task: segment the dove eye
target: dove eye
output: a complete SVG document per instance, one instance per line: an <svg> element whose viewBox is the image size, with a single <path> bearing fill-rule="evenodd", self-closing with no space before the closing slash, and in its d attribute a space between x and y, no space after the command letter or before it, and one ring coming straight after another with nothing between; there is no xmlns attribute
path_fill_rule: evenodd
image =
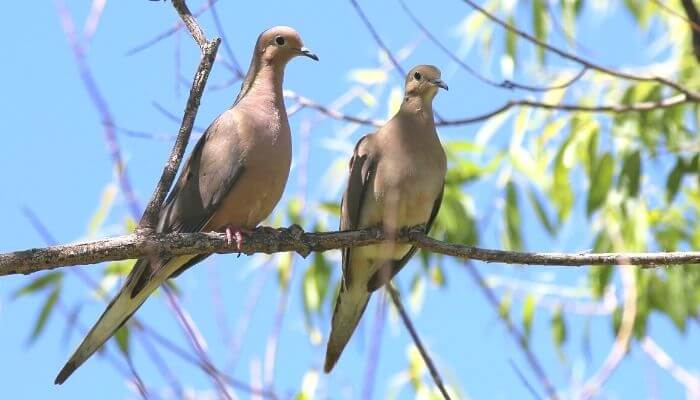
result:
<svg viewBox="0 0 700 400"><path fill-rule="evenodd" d="M415 80L420 81L422 77L422 76L419 72L415 72L413 76Z"/></svg>
<svg viewBox="0 0 700 400"><path fill-rule="evenodd" d="M285 43L285 39L281 36L277 36L275 39L275 43L280 46L283 46Z"/></svg>

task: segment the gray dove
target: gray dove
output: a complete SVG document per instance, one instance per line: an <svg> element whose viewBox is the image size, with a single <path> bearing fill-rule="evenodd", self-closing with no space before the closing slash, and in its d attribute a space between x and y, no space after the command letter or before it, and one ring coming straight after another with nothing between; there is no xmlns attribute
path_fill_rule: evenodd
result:
<svg viewBox="0 0 700 400"><path fill-rule="evenodd" d="M379 226L390 234L396 234L401 228L423 224L429 230L438 212L442 198L446 169L446 157L435 128L432 102L439 88L448 89L436 67L428 65L418 65L408 73L405 83L405 96L398 112L380 129L361 138L355 148L349 166L349 181L342 200L340 226L341 231ZM376 245L344 249L342 253L342 280L332 319L332 327L327 347L324 371L330 373L360 320L372 293L390 281L417 251L413 245L388 242Z"/></svg>
<svg viewBox="0 0 700 400"><path fill-rule="evenodd" d="M241 244L243 231L255 227L270 214L282 196L289 174L291 159L291 141L290 128L284 103L282 86L285 66L295 56L305 56L318 61L317 56L305 47L299 34L292 28L279 26L264 31L257 39L249 69L233 107L216 118L196 144L175 185L164 204L159 217L158 232L225 231L230 244ZM62 383L115 333L159 286L209 256L203 254L162 258L139 259L120 290L55 379L56 384Z"/></svg>

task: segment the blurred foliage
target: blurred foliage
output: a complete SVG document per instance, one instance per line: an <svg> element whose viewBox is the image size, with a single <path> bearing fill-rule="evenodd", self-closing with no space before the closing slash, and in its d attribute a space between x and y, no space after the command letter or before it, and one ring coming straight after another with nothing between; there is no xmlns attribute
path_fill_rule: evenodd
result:
<svg viewBox="0 0 700 400"><path fill-rule="evenodd" d="M596 252L700 249L700 140L697 134L700 123L700 105L685 104L643 112L601 114L520 107L494 116L480 126L475 134L443 142L449 161L443 203L431 233L434 238L467 245L483 245L489 232L497 231L498 243L488 246L517 250L532 250L524 233L541 229L555 244L567 225L586 223L589 235L576 243L577 249L590 248ZM700 317L700 269L670 266L658 269L640 269L635 273L637 289L636 339L649 334L649 316L655 314L669 319L681 334ZM491 60L497 52L504 77L523 76L533 51L539 73L530 78L553 84L569 80L582 68L574 63L563 69L550 54L509 31L501 32L478 12L468 11L458 30L465 40L480 47L485 60ZM692 54L688 26L650 1L624 0L625 8L642 30L655 23L669 57L662 63L635 68L634 74L658 73L694 90L700 90L699 68ZM585 7L597 7L589 1L573 0L514 2L489 1L484 6L520 29L532 32L538 40L576 49L577 20ZM625 80L590 70L570 87L537 93L524 93L523 97L552 104L621 105L660 101L677 93L660 83ZM500 292L498 316L520 326L526 340L537 334L537 316L543 312L548 317L551 340L563 363L565 344L571 337L566 320L588 317L567 314L566 298L522 288ZM330 253L315 253L298 267L302 305L311 342L319 344L339 286L340 270L338 256ZM449 288L450 276L446 257L420 252L416 258L423 268L403 270L410 308L415 313L420 311L428 287ZM15 292L15 297L39 296L37 320L29 335L32 341L41 334L60 300L64 272L56 271L36 276ZM324 199L319 204L307 204L295 196L283 207L287 218L280 217L274 224L295 223L313 231L334 229L340 209L336 198ZM617 270L609 266L592 266L584 272L591 303L598 304L613 292L618 302L615 309L606 315L614 332L618 330L622 311L622 292ZM388 87L387 110L390 116L401 102L401 90L391 82L386 69L359 68L348 73L349 80L365 87L384 85ZM440 398L415 347L408 348L406 376L418 399ZM101 299L132 269L133 261L107 263L94 294ZM108 185L87 227L87 236L98 236L116 196L116 186ZM286 291L294 281L293 256L284 254L275 257L279 287ZM319 373L310 369L304 376L297 399L313 399L318 385ZM120 351L128 355L130 334L128 323L114 337ZM379 105L376 93L365 89L358 97L367 108ZM490 193L491 202L476 204L475 191ZM136 222L128 218L125 231L133 231ZM522 307L520 318L513 316L516 303ZM586 331L581 340L586 342L593 333ZM525 9L531 18L527 20L520 18ZM536 220L540 227L522 225Z"/></svg>

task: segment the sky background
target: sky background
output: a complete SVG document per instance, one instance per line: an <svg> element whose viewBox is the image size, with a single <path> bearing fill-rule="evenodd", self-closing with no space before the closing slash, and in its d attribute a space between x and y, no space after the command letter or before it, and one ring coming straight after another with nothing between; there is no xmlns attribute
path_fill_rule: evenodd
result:
<svg viewBox="0 0 700 400"><path fill-rule="evenodd" d="M0 74L4 79L0 100L0 219L5 227L0 234L0 251L4 252L46 244L22 211L31 208L58 243L122 234L129 212L123 197L118 194L103 226L93 232L88 226L106 189L116 184L113 164L109 158L100 117L87 94L52 1L5 3L5 18L0 27L3 55ZM87 50L87 62L118 126L164 138L141 138L119 129L117 138L136 194L142 205L150 196L179 125L154 108L154 102L178 116L183 110L188 90L177 78L178 47L181 73L189 81L198 63L198 49L188 35L174 35L132 56L127 51L173 25L177 17L169 2L136 0L127 2L108 2L96 33ZM105 305L71 273L64 279L60 302L42 335L31 345L28 340L46 293L13 299L13 294L33 277L13 276L0 279L0 387L5 399L139 398L123 377L103 358L93 357L63 386L53 386L53 379L88 326L94 322ZM426 285L423 304L411 312L418 330L446 380L466 397L477 399L533 398L510 364L515 364L536 389L541 389L511 336L461 265L447 261L447 288ZM295 59L287 67L284 87L326 105L355 85L350 71L380 66L379 50L348 1L240 2L220 0L217 9L230 45L244 69L248 64L253 43L260 31L278 24L294 26L321 61ZM253 286L264 285L237 363L227 373L250 383L251 367L262 361L280 297L275 268L260 268L262 257L215 256L178 278L183 303L202 332L216 366L226 366L229 352L218 325L214 292L221 289L220 308L232 330L238 323ZM450 88L435 99L436 108L446 119L486 113L519 93L489 87L463 72L420 35L395 1L359 2L392 51L417 42L416 49L402 64L405 69L424 62L440 67ZM302 124L319 119L314 110L304 110L291 116L295 161L282 204L296 195L308 195L305 218L336 227L336 218L317 210L318 201L339 202L344 166L353 143L369 130L324 118L309 133L308 187L299 179ZM531 345L556 387L564 391L596 372L613 340L609 316L567 318L569 335L562 360L555 351L549 332L550 311L537 309ZM640 30L619 2L588 1L579 26L579 39L600 64L619 67L651 63L663 56L647 46L659 27ZM280 337L274 387L281 396L296 394L306 372L322 366L330 314L330 301L324 317L313 320L324 336L314 344L304 323L300 278L310 261L295 256L289 302ZM498 57L488 58L458 28L472 10L460 1L422 2L410 0L408 4L444 43L459 53L472 66L495 79L503 79ZM683 388L636 347L605 386L605 399L683 398ZM321 375L317 393L320 398L348 399L360 397L377 305L384 295L374 295L361 325L332 375ZM382 336L374 397L414 398L414 391L405 381L410 338L394 314L389 314ZM522 221L528 250L577 251L592 247L581 203L555 240L548 238L529 210ZM700 337L696 323L680 336L667 318L652 317L650 331L656 341L679 363L691 370L698 369ZM585 289L586 269L529 268L477 264L484 275L545 284L555 283ZM466 188L472 193L477 218L484 224L480 245L499 248L502 222L487 223L499 190L495 178ZM186 349L190 348L162 295L149 300L136 315ZM239 83L219 90L206 91L195 125L203 128L234 101ZM160 351L185 387L203 396L213 395L207 375L165 352ZM157 395L168 398L167 386L138 340L131 339L131 351L137 371ZM387 83L373 90L378 103L369 109L357 100L343 111L385 119L390 90L403 84L400 75L391 71ZM479 124L439 130L443 141L474 140ZM92 2L75 0L68 5L80 32ZM230 80L231 72L217 62L208 83L214 87ZM534 84L538 66L526 61L516 76ZM420 267L415 261L399 276L399 287L406 289ZM518 26L531 31L529 5L518 5ZM496 131L491 146L507 143L512 127L508 122ZM217 34L209 12L198 18L209 38ZM502 32L496 28L493 55L502 53ZM96 280L102 279L100 266L83 267ZM552 59L551 70L574 68L560 60ZM525 60L533 60L533 47L521 46ZM77 321L66 324L66 312L79 311ZM514 317L518 320L522 302L515 298ZM124 364L112 342L108 351ZM480 162L488 162L488 154L473 155ZM333 273L337 280L340 268L334 260ZM202 2L189 1L192 10Z"/></svg>

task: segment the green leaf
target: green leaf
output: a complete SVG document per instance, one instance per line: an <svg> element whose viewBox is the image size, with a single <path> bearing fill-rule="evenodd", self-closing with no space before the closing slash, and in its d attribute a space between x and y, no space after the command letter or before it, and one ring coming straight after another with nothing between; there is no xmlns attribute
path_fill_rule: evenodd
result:
<svg viewBox="0 0 700 400"><path fill-rule="evenodd" d="M324 211L332 215L339 216L340 216L341 213L340 204L336 202L321 202L318 206L320 210Z"/></svg>
<svg viewBox="0 0 700 400"><path fill-rule="evenodd" d="M679 157L674 167L669 174L667 178L666 185L666 198L669 203L673 201L679 190L681 181L685 170L684 162L682 158Z"/></svg>
<svg viewBox="0 0 700 400"><path fill-rule="evenodd" d="M532 324L534 317L535 308L536 304L536 299L532 294L528 294L524 302L523 309L523 325L525 338L529 341L530 335L531 337Z"/></svg>
<svg viewBox="0 0 700 400"><path fill-rule="evenodd" d="M110 184L104 189L98 208L92 216L88 225L88 236L92 236L96 234L102 226L108 215L118 191L117 186L113 184Z"/></svg>
<svg viewBox="0 0 700 400"><path fill-rule="evenodd" d="M411 284L409 298L409 305L412 312L417 313L419 312L423 304L425 297L425 280L420 274L416 274L413 278Z"/></svg>
<svg viewBox="0 0 700 400"><path fill-rule="evenodd" d="M42 332L45 327L49 317L55 306L59 298L61 289L61 284L56 284L51 292L47 298L41 309L38 317L36 321L32 332L29 341L34 342Z"/></svg>
<svg viewBox="0 0 700 400"><path fill-rule="evenodd" d="M104 273L105 275L109 275L126 276L132 270L136 260L130 259L132 260L124 260L109 262L105 268Z"/></svg>
<svg viewBox="0 0 700 400"><path fill-rule="evenodd" d="M614 162L610 153L606 153L598 162L595 168L590 184L587 205L587 213L589 216L602 205L606 198L611 187L613 178L613 168Z"/></svg>
<svg viewBox="0 0 700 400"><path fill-rule="evenodd" d="M303 205L303 201L299 196L295 196L288 201L287 206L287 213L288 217L292 224L301 224L301 213Z"/></svg>
<svg viewBox="0 0 700 400"><path fill-rule="evenodd" d="M550 321L550 325L552 337L555 346L558 352L561 354L562 346L566 342L567 336L567 330L565 321L560 307L557 307L554 312Z"/></svg>
<svg viewBox="0 0 700 400"><path fill-rule="evenodd" d="M534 208L537 216L540 222L545 229L550 235L554 235L556 233L556 229L553 223L548 216L544 205L533 188L529 188L528 193L528 197Z"/></svg>
<svg viewBox="0 0 700 400"><path fill-rule="evenodd" d="M541 41L545 41L547 36L546 29L547 31L546 22L546 11L544 5L544 0L533 0L532 4L533 8L532 12L533 14L533 23L535 35L536 38ZM545 49L541 46L536 46L538 58L541 63L543 63L545 58Z"/></svg>
<svg viewBox="0 0 700 400"><path fill-rule="evenodd" d="M45 274L36 278L32 280L26 285L19 289L14 293L12 297L16 299L18 297L36 292L50 285L60 282L62 276L62 272L57 271L53 271Z"/></svg>
<svg viewBox="0 0 700 400"><path fill-rule="evenodd" d="M512 181L509 181L506 186L506 204L505 209L506 231L506 242L508 248L514 250L521 250L523 245L520 227L521 218L519 211L517 193L515 185Z"/></svg>
<svg viewBox="0 0 700 400"><path fill-rule="evenodd" d="M682 268L676 267L672 267L667 270L668 300L666 300L667 310L669 316L676 326L681 332L685 332L686 324L686 320L689 314L687 306L685 286L685 274Z"/></svg>
<svg viewBox="0 0 700 400"><path fill-rule="evenodd" d="M517 58L517 36L512 30L506 30L506 52L511 58L515 65ZM512 26L516 26L516 23L512 15L508 19L508 23Z"/></svg>
<svg viewBox="0 0 700 400"><path fill-rule="evenodd" d="M498 310L498 316L504 320L509 320L510 309L512 302L512 297L510 293L505 293L502 297L499 303Z"/></svg>
<svg viewBox="0 0 700 400"><path fill-rule="evenodd" d="M638 150L626 155L624 159L618 185L620 188L625 190L630 197L636 197L639 193L641 169L641 156Z"/></svg>
<svg viewBox="0 0 700 400"><path fill-rule="evenodd" d="M124 355L129 356L129 351L130 347L129 345L130 333L129 324L124 324L117 330L114 336L118 348Z"/></svg>
<svg viewBox="0 0 700 400"><path fill-rule="evenodd" d="M439 264L435 265L429 271L431 282L432 282L439 287L445 287L446 281L442 266Z"/></svg>
<svg viewBox="0 0 700 400"><path fill-rule="evenodd" d="M321 311L320 310L327 293L330 279L331 268L322 253L316 252L313 257L313 263L306 271L303 278L302 288L303 292L303 302L306 313Z"/></svg>
<svg viewBox="0 0 700 400"><path fill-rule="evenodd" d="M605 290L609 283L612 276L613 270L611 266L591 266L589 269L589 274L590 288L592 293L595 298L600 299L603 295Z"/></svg>

